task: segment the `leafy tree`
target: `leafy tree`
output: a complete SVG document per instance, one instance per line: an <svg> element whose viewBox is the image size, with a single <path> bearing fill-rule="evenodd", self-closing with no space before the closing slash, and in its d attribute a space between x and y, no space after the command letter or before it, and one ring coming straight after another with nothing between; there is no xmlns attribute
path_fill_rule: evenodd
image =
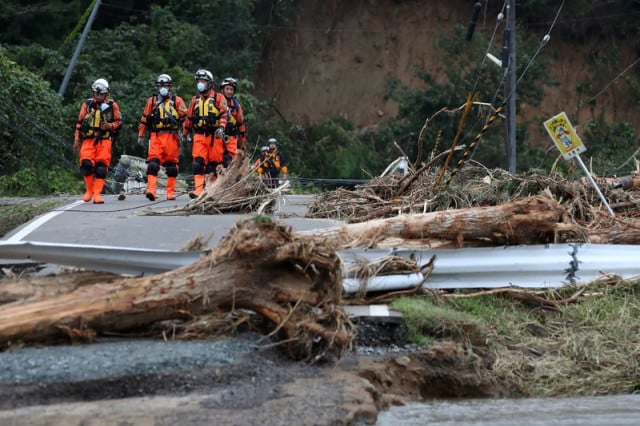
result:
<svg viewBox="0 0 640 426"><path fill-rule="evenodd" d="M61 99L40 76L31 72L8 59L6 49L0 45L0 80L4 82L0 87L0 149L0 192L22 194L46 194L55 191L68 190L73 187L73 166L72 155L65 145L65 141L59 136L67 132L65 120L70 111L61 104ZM66 165L69 169L56 167L56 163ZM53 179L51 174L54 169L59 178Z"/></svg>
<svg viewBox="0 0 640 426"><path fill-rule="evenodd" d="M83 0L60 0L31 2L6 0L0 2L0 26L3 30L0 39L1 44L22 45L36 43L49 48L54 48L58 45L61 35L66 34L75 25L76 19L83 11Z"/></svg>
<svg viewBox="0 0 640 426"><path fill-rule="evenodd" d="M91 95L90 86L96 78L106 78L112 84L111 96L120 104L125 125L114 148L114 159L121 154L145 155L135 142L138 122L146 98L155 92L154 80L161 73L169 73L175 81L174 92L188 101L195 92L193 72L200 67L210 69L218 81L229 75L240 80L238 96L243 105L249 130L249 151L256 153L268 137L277 137L283 150L290 156L293 174L331 178L362 178L378 173L402 152L416 159L418 136L427 119L446 106L455 109L464 103L468 94L479 92L478 100L500 106L505 96L502 86L503 71L483 60L489 36L477 30L471 43L463 39L465 29L457 28L450 37L442 37L436 42L447 79L417 68L416 73L425 83L425 90L408 90L393 78L388 81L388 93L399 102L400 114L374 129L363 131L337 116L310 128L290 123L287 118L273 113L273 106L252 96L253 81L263 46L268 45L270 24L286 24L298 6L293 0L262 1L250 0L164 0L151 3L140 0L113 0L102 6L73 72L64 99L56 93L93 2L88 0L37 2L0 0L0 42L8 46L0 50L1 72L0 101L0 190L21 192L44 180L52 183L46 191L59 191L66 183L65 174L77 175L77 163L69 149L80 104ZM587 33L607 34L613 41L622 34L634 37L640 33L639 2L622 2L578 0L566 3L565 11L576 20L558 22L553 34L562 33L581 44ZM549 29L549 14L559 8L554 0L531 0L518 4L518 24L539 34L533 36L518 30L518 77L527 66L527 74L518 84L518 101L536 105L542 97L546 63L541 56L532 61L539 46L540 32ZM585 141L595 157L600 150L611 158L634 147L634 135L627 122L608 126L599 119L581 124ZM423 161L430 151L442 151L450 146L458 129L460 112L443 113L424 128ZM521 119L517 130L519 170L550 163L547 153L530 140L527 130L530 124ZM491 167L502 165L504 136L500 119L485 135L473 157ZM469 116L460 143L470 144L492 111L485 107L476 107ZM596 75L611 74L623 58L619 48L595 56L591 66ZM640 103L640 70L624 76L630 91ZM606 82L578 82L585 99ZM180 168L190 171L190 158L184 157ZM607 16L620 16L615 26L607 24ZM601 164L604 169L613 170L613 164ZM497 12L499 5L487 5Z"/></svg>
<svg viewBox="0 0 640 426"><path fill-rule="evenodd" d="M594 120L590 120L581 126L586 128L582 137L585 143L590 149L585 153L591 157L589 163L591 168L600 175L618 175L628 173L635 171L635 164L629 161L632 155L637 153L639 146L638 134L631 124L627 122L623 122L608 124L602 118Z"/></svg>
<svg viewBox="0 0 640 426"><path fill-rule="evenodd" d="M216 0L210 1L170 0L167 8L183 22L187 22L194 27L199 28L200 33L191 35L192 40L199 48L192 54L186 56L181 64L185 68L194 71L198 68L208 68L219 80L230 74L238 78L247 78L252 76L260 59L261 45L253 14L255 0Z"/></svg>

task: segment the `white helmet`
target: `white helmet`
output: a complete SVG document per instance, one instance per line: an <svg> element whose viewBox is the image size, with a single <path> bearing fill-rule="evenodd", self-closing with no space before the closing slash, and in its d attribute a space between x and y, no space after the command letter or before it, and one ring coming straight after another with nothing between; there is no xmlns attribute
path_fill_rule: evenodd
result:
<svg viewBox="0 0 640 426"><path fill-rule="evenodd" d="M195 75L195 79L197 80L202 79L207 81L211 84L213 85L214 81L213 76L211 72L205 69L200 69L196 71Z"/></svg>
<svg viewBox="0 0 640 426"><path fill-rule="evenodd" d="M103 94L107 94L109 91L109 84L106 79L101 78L99 79L98 79L93 83L91 87L93 92L96 93Z"/></svg>
<svg viewBox="0 0 640 426"><path fill-rule="evenodd" d="M272 144L272 143L277 145L278 143L276 139L274 138L269 138L268 140L268 144Z"/></svg>
<svg viewBox="0 0 640 426"><path fill-rule="evenodd" d="M155 84L158 86L162 85L173 86L173 81L171 77L167 74L162 74L157 77Z"/></svg>

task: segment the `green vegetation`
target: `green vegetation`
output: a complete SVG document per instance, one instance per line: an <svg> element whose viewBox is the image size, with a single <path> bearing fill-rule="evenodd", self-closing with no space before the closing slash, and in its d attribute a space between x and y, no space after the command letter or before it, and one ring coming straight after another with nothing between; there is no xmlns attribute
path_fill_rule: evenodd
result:
<svg viewBox="0 0 640 426"><path fill-rule="evenodd" d="M394 301L392 305L393 309L403 312L408 340L420 344L426 344L437 338L449 338L457 340L469 339L479 343L486 342L486 324L477 317L471 314L445 306L440 306L430 299L413 297L411 298L401 298Z"/></svg>
<svg viewBox="0 0 640 426"><path fill-rule="evenodd" d="M56 207L61 203L54 201L44 201L46 202L33 203L0 204L0 237L2 237L8 232L16 228L20 225L29 221L39 215L48 212Z"/></svg>
<svg viewBox="0 0 640 426"><path fill-rule="evenodd" d="M599 282L577 288L570 286L553 291L531 293L507 292L485 295L477 295L461 292L451 294L397 299L390 306L405 315L407 336L418 344L440 339L461 341L470 349L477 348L490 350L495 358L494 371L498 381L524 396L594 395L639 392L640 386L638 379L640 372L640 282L635 280Z"/></svg>
<svg viewBox="0 0 640 426"><path fill-rule="evenodd" d="M249 151L260 146L269 135L277 137L299 176L348 179L360 179L374 176L403 151L412 161L449 148L461 118L460 112L440 115L425 130L420 147L417 139L427 119L444 107L454 108L463 104L468 93L479 92L480 98L498 105L504 101L493 91L501 85L502 71L477 60L483 57L491 35L477 30L471 43L464 39L464 28L458 28L436 41L437 55L443 67L436 76L431 70L416 69L416 75L425 82L422 89L407 89L392 75L387 84L388 95L399 102L399 114L373 130L356 129L348 120L332 116L319 125L305 127L275 113L278 106L253 96L253 80L264 48L272 41L273 25L288 25L297 5L292 0L259 2L252 0L164 0L152 4L138 0L116 0L102 7L83 48L64 96L56 94L93 3L87 0L43 2L27 6L16 0L7 0L0 11L0 79L0 187L3 195L21 194L40 195L50 193L79 191L77 162L71 149L73 130L80 103L89 96L89 85L97 78L107 78L112 84L112 96L120 104L125 124L114 147L113 159L123 154L143 156L142 148L135 143L138 117L146 99L154 90L153 81L159 73L168 72L175 81L174 92L188 99L193 93L193 70L209 66L217 80L231 74L241 82L238 96L243 103L249 128ZM580 107L587 108L595 101L587 97L606 85L626 60L617 40L640 35L637 17L638 5L628 1L608 5L582 0L565 5L575 22L555 29L561 36L583 41L588 36L611 41L588 65L595 81L578 81L575 89L586 97ZM518 84L518 102L538 106L547 86L557 84L548 80L547 63L541 58L531 62L539 48L540 31L548 29L548 11L557 9L557 1L537 0L520 5L519 24L532 31L518 31L518 76L526 70L526 77ZM634 168L625 161L636 151L637 133L629 123L610 123L603 117L594 117L591 122L581 123L583 140L588 146L595 174L620 173ZM555 159L526 133L530 123L523 120L518 123L518 170L553 168ZM490 168L502 167L504 133L498 124L486 131L472 157ZM466 124L461 143L469 144L484 125L491 109L477 106ZM640 79L637 72L624 75L629 94L640 102ZM601 19L606 8L607 16L617 16L614 26ZM190 170L190 159L183 158L180 170ZM540 122L544 117L534 117L531 122Z"/></svg>

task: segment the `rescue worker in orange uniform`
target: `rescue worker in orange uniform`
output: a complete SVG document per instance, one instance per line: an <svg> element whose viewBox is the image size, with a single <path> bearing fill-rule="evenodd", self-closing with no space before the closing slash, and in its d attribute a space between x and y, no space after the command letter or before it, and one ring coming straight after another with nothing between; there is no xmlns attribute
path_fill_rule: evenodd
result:
<svg viewBox="0 0 640 426"><path fill-rule="evenodd" d="M244 120L243 111L241 104L235 96L237 89L237 80L227 76L220 85L220 88L227 101L229 112L228 119L225 130L225 151L223 157L223 164L226 168L236 156L238 148L246 152L246 128Z"/></svg>
<svg viewBox="0 0 640 426"><path fill-rule="evenodd" d="M268 150L262 153L260 159L260 165L257 170L260 177L269 188L276 188L278 185L278 180L282 172L282 179L286 179L288 171L287 162L285 155L277 149L278 141L274 138L270 138L268 141Z"/></svg>
<svg viewBox="0 0 640 426"><path fill-rule="evenodd" d="M147 182L146 197L153 202L157 197L157 180L160 167L164 167L167 175L166 190L166 198L174 201L176 184L179 168L180 143L182 138L180 131L187 114L187 106L182 98L171 93L173 82L169 74L161 74L155 81L158 94L148 98L138 128L138 143L145 148L145 135L148 130L150 134L148 146L147 165Z"/></svg>
<svg viewBox="0 0 640 426"><path fill-rule="evenodd" d="M88 202L93 198L93 204L103 204L104 200L101 196L112 158L112 146L114 134L120 129L122 123L119 105L108 97L109 91L109 83L101 77L92 84L93 97L83 102L79 114L75 132L73 148L75 153L79 153L80 171L85 181L86 191L83 197L83 202Z"/></svg>
<svg viewBox="0 0 640 426"><path fill-rule="evenodd" d="M254 165L252 171L256 171L260 168L262 159L262 154L263 154L270 149L269 148L268 146L262 146L261 149L260 156L255 160Z"/></svg>
<svg viewBox="0 0 640 426"><path fill-rule="evenodd" d="M188 109L183 131L184 137L189 137L189 132L193 130L193 139L192 156L193 160L192 167L194 178L194 190L189 193L190 198L196 198L202 193L205 183L205 175L211 173L215 179L217 166L223 163L225 130L228 117L228 108L225 96L215 91L213 76L209 70L200 69L195 72L195 78L197 85L198 94L191 99Z"/></svg>

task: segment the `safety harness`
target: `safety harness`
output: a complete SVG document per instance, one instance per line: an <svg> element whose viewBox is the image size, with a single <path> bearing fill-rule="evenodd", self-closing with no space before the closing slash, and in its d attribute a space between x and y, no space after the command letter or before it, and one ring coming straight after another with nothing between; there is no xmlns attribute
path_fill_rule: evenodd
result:
<svg viewBox="0 0 640 426"><path fill-rule="evenodd" d="M147 124L151 132L161 133L178 131L180 125L179 114L175 106L176 101L174 96L170 96L166 99L162 99L160 95L156 96L153 96L153 106L152 111L146 118Z"/></svg>
<svg viewBox="0 0 640 426"><path fill-rule="evenodd" d="M280 155L278 151L268 151L264 153L263 168L268 169L272 169L281 170L281 159Z"/></svg>
<svg viewBox="0 0 640 426"><path fill-rule="evenodd" d="M204 99L200 96L194 97L195 103L193 110L193 118L194 132L207 135L213 132L219 125L219 119L222 115L216 104L216 92L213 92L213 96Z"/></svg>
<svg viewBox="0 0 640 426"><path fill-rule="evenodd" d="M239 102L234 95L231 99L227 98L228 101L230 101L228 105L229 111L227 122L225 129L225 134L231 136L238 136L239 134L238 122L236 118L237 113L239 110Z"/></svg>
<svg viewBox="0 0 640 426"><path fill-rule="evenodd" d="M100 126L102 122L106 122L110 123L114 120L113 107L112 109L113 101L111 100L105 101L109 106L104 110L101 109L101 104L96 103L92 98L86 100L86 106L87 114L83 120L78 121L79 129L83 138L89 138L91 137L103 139L107 139L113 137L113 132L101 130Z"/></svg>

